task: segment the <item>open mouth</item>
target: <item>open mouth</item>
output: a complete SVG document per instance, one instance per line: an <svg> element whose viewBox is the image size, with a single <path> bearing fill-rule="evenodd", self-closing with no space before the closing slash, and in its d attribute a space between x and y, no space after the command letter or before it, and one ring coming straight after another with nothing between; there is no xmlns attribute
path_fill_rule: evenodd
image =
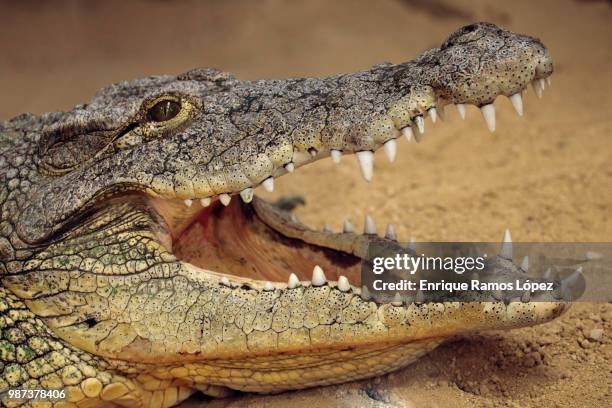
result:
<svg viewBox="0 0 612 408"><path fill-rule="evenodd" d="M361 261L367 258L368 246L375 242L380 242L399 251L406 250L406 245L398 242L393 225L387 225L384 231L379 231L371 218L366 215L363 233L357 232L347 220L342 231L334 232L329 228L313 229L300 223L291 212L301 202L299 198L283 198L273 204L255 196L251 187L237 194L223 194L213 197L185 200L161 198L151 198L152 207L160 214L168 234L161 240L178 260L204 270L227 286L246 286L262 290L289 289L298 286L318 286L328 284L341 290L361 293ZM430 116L432 123L444 116L444 102L440 100L439 105L412 119L413 125L398 129L397 136L420 140L425 130L424 117ZM287 164L279 175L293 172L297 166L328 156L338 164L342 151L311 151L309 156ZM367 182L373 177L373 151L357 151L356 155L362 175ZM481 108L487 126L492 132L495 128L495 110L491 104ZM392 162L396 157L397 137L383 142L382 147L388 159ZM509 98L518 114L523 113L521 92ZM532 84L537 95L541 97L546 83L545 79L535 79ZM270 177L261 184L266 191L273 191L274 178ZM456 106L462 118L465 114L465 106L460 104Z"/></svg>

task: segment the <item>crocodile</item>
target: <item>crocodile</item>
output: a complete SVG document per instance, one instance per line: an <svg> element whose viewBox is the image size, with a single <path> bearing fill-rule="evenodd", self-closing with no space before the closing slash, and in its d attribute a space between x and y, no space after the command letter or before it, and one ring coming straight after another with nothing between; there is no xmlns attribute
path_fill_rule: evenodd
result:
<svg viewBox="0 0 612 408"><path fill-rule="evenodd" d="M325 157L338 163L344 155L354 153L365 181L373 178L374 151L381 148L393 161L399 137L420 140L425 130L425 118L437 120L447 105L455 105L463 116L467 103L480 107L490 131L495 131L495 98L504 94L522 115L522 93L530 83L540 94L554 69L548 50L537 38L516 34L485 22L461 27L436 48L428 50L412 61L398 64L384 63L363 71L326 77L276 80L240 80L217 69L194 69L177 76L156 76L114 84L98 92L90 102L61 113L24 114L0 123L0 282L0 390L4 406L102 407L173 407L197 391L214 398L236 392L274 393L374 377L404 367L456 334L492 329L507 329L543 323L559 316L570 306L564 297L552 297L466 301L423 299L378 301L360 283L361 262L367 258L368 246L377 241L400 248L392 225L380 236L371 218L366 219L364 234L356 232L348 221L340 232L308 228L291 215L296 199L271 203L253 194L256 186L272 192L275 179ZM491 258L495 272L525 280L525 269L512 261L512 241L507 235L500 254ZM37 401L8 394L13 389L63 390L64 398Z"/></svg>

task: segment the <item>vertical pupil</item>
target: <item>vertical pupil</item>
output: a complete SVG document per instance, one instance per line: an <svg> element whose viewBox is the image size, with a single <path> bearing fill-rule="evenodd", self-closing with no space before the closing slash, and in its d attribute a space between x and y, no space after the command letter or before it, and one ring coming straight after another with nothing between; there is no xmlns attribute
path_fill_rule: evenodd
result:
<svg viewBox="0 0 612 408"><path fill-rule="evenodd" d="M174 101L161 101L156 104L152 108L149 113L151 120L158 122L162 122L171 119L177 115L180 109L180 105Z"/></svg>

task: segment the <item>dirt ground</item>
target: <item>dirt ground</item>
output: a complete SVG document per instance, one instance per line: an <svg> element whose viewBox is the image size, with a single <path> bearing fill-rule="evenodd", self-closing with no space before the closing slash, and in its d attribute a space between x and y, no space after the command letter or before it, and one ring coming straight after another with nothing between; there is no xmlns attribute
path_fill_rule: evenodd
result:
<svg viewBox="0 0 612 408"><path fill-rule="evenodd" d="M556 63L551 87L539 101L530 90L525 102L526 117L518 118L507 100L498 99L498 131L490 136L477 109L469 106L465 122L450 110L447 121L434 127L427 121L427 136L420 144L400 142L397 162L391 165L378 153L374 182L368 185L360 177L355 159L347 156L338 167L324 160L278 180L275 194L258 193L271 198L284 194L303 194L308 204L296 214L304 224L319 226L326 222L337 230L346 216L360 226L365 212L372 214L379 225L394 222L400 238L416 237L420 241L484 241L500 239L504 228L509 227L516 241L612 241L612 74L612 8L607 2L558 0L538 1L452 1L389 0L373 2L312 0L300 2L270 0L254 2L246 0L223 2L169 1L1 2L0 118L5 119L25 111L39 112L67 109L88 99L98 88L113 82L154 74L178 73L197 66L214 66L246 79L330 74L361 69L383 61L400 62L441 43L445 36L463 24L485 19L515 31L540 37L549 48ZM537 327L500 333L484 333L452 340L405 370L369 381L270 396L245 396L203 404L212 407L310 407L314 406L481 407L597 407L612 406L612 305L604 303L580 303L559 320ZM190 401L189 406L203 406L200 401Z"/></svg>

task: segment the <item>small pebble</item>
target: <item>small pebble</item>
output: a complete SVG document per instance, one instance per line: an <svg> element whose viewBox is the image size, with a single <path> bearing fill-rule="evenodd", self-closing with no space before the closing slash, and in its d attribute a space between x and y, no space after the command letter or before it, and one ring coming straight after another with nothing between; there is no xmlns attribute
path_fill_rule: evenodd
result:
<svg viewBox="0 0 612 408"><path fill-rule="evenodd" d="M602 340L604 332L603 333L603 329L593 329L589 332L588 337L588 338L594 341L596 341L598 342Z"/></svg>

